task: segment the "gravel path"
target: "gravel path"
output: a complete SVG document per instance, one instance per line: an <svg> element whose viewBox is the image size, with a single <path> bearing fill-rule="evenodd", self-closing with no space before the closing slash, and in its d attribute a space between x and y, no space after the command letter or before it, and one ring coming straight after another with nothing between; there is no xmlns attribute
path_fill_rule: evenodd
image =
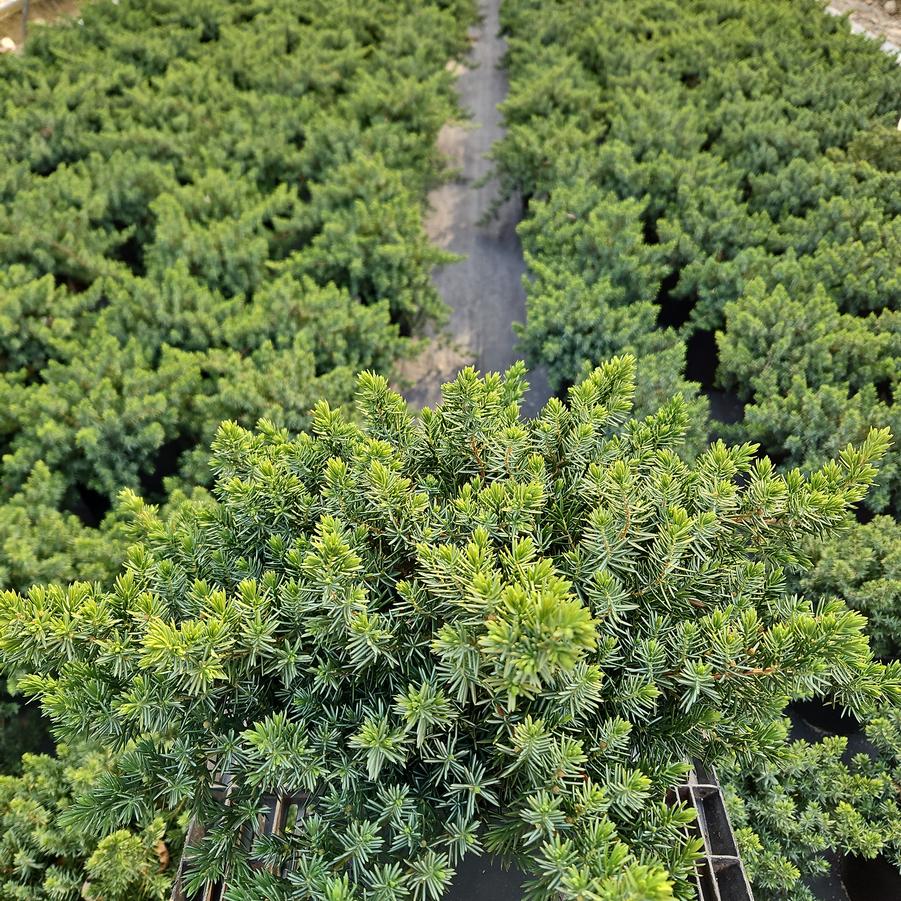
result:
<svg viewBox="0 0 901 901"><path fill-rule="evenodd" d="M486 156L495 142L504 135L498 104L505 99L509 85L501 64L506 44L499 35L498 0L485 0L480 4L481 22L471 30L472 50L465 66L458 66L457 90L470 121L445 125L439 136L439 146L459 175L430 194L431 212L425 226L432 242L466 258L436 271L433 281L452 312L445 334L435 337L420 358L402 368L401 377L412 384L404 393L413 406L436 403L440 396L440 385L452 378L462 366L472 364L482 371L502 371L519 358L512 323L525 319L525 296L522 284L525 267L516 228L523 212L518 196L505 203L491 221L483 222L498 194L498 183L493 179L486 181L492 166ZM527 412L534 413L550 395L542 373L531 373L532 388L526 402Z"/></svg>
<svg viewBox="0 0 901 901"><path fill-rule="evenodd" d="M883 50L897 57L901 63L901 15L891 16L884 12L880 2L863 0L830 0L825 10L832 15L849 15L851 22L851 30L855 33L864 34L880 42Z"/></svg>

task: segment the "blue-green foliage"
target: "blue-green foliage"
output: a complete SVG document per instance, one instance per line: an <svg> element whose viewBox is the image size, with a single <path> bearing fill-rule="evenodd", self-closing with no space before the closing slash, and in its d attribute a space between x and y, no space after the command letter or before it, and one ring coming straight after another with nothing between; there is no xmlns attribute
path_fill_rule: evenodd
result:
<svg viewBox="0 0 901 901"><path fill-rule="evenodd" d="M506 189L524 192L529 213L520 230L530 272L522 347L529 361L545 365L555 389L577 381L604 356L628 347L658 390L684 394L693 403L696 441L702 444L707 430L703 400L694 399L698 386L684 380L687 341L691 341L694 367L710 387L733 392L744 409L740 422L714 428L729 438L752 441L787 469L797 466L810 471L878 424L901 434L896 398L901 390L901 136L895 127L901 113L901 69L872 42L850 34L847 23L825 15L817 0L607 0L505 0L511 88L504 110L509 132L494 153ZM862 761L848 767L840 761L841 747L797 744L783 750L781 758L731 771L742 844L759 895L781 899L806 897L800 875L823 869L825 850L897 854L898 817L890 775L867 782ZM811 599L842 598L869 617L868 632L879 655L897 655L901 605L897 574L900 525L886 515L808 549L815 566L792 585ZM896 449L890 453L866 504L874 511L901 512L901 466Z"/></svg>
<svg viewBox="0 0 901 901"><path fill-rule="evenodd" d="M727 801L743 857L759 901L816 901L804 879L829 872L830 865L825 852L850 853L870 860L880 854L901 869L901 811L897 787L901 771L901 708L894 706L873 717L865 727L874 754L848 753L848 739L834 735L814 744L799 740L786 745L779 757L749 767L723 770L730 780Z"/></svg>
<svg viewBox="0 0 901 901"><path fill-rule="evenodd" d="M111 829L159 804L188 806L208 831L189 856L192 885L229 875L229 895L247 901L438 900L464 855L488 851L516 860L530 876L526 898L560 901L691 901L697 841L685 834L694 812L667 800L667 791L686 776L690 757L747 764L779 755L786 739L781 714L786 700L825 691L862 716L901 696L901 664L873 661L861 616L836 599L813 603L788 592L785 574L802 569L807 541L835 533L865 493L888 446L888 433L876 431L810 476L781 474L749 445L714 444L695 458L677 453L689 424L687 404L678 394L653 416L631 420L635 358L613 358L528 421L519 414L526 387L524 365L481 379L469 368L444 388L444 402L415 416L381 376L362 374L356 421L320 402L309 430L296 436L265 422L255 433L224 422L213 444L216 503L186 504L168 521L135 499L134 512L142 533L113 589L82 583L0 594L0 653L4 666L29 673L19 684L41 700L63 738L86 735L120 753L114 770L73 813L84 828ZM286 833L243 842L265 808L268 792L303 791L304 813ZM211 787L227 773L230 804L216 803Z"/></svg>

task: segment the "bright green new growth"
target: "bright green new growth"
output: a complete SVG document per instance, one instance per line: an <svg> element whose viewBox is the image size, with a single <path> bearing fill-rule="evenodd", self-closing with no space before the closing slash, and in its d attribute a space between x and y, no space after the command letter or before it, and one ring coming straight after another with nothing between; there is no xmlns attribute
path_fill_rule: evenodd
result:
<svg viewBox="0 0 901 901"><path fill-rule="evenodd" d="M169 897L173 873L183 834L172 816L157 815L129 829L119 829L103 837L67 819L78 796L98 783L109 766L108 756L88 748L60 746L57 757L24 755L22 775L0 777L0 897L13 901L58 901L80 898L90 901L164 901Z"/></svg>
<svg viewBox="0 0 901 901"><path fill-rule="evenodd" d="M154 807L187 804L210 830L191 862L194 884L230 869L240 898L287 898L291 888L317 900L439 898L463 855L483 850L517 858L531 875L531 898L686 899L697 844L683 833L692 812L664 803L665 790L685 777L689 756L746 761L773 754L784 742L781 712L787 700L823 692L862 715L901 692L901 667L873 662L859 616L837 601L812 602L786 594L784 571L802 567L805 541L834 531L862 498L889 441L880 431L809 477L778 473L749 446L713 445L689 465L676 454L688 420L681 395L646 420L628 420L635 361L616 357L528 422L518 412L526 386L522 364L482 380L469 369L445 387L444 404L415 418L380 376L360 376L357 425L323 402L313 410L311 431L295 438L265 422L255 434L226 422L213 444L217 505L185 505L169 524L138 504L144 542L134 547L112 592L86 584L5 593L0 604L0 644L6 665L33 673L21 683L42 700L63 737L88 736L121 752L115 772L78 811L82 822L103 830L151 816ZM306 791L306 812L289 836L259 841L252 852L235 847L240 828L255 821L263 791ZM234 777L233 805L224 810L210 795L210 780L225 772ZM294 860L288 881L247 869L250 855L272 866Z"/></svg>
<svg viewBox="0 0 901 901"><path fill-rule="evenodd" d="M808 596L833 596L842 598L848 605L864 614L867 619L867 631L875 656L885 659L901 657L901 524L886 516L879 516L864 525L856 524L847 532L827 541L813 545L811 549L812 566L799 581L800 590Z"/></svg>

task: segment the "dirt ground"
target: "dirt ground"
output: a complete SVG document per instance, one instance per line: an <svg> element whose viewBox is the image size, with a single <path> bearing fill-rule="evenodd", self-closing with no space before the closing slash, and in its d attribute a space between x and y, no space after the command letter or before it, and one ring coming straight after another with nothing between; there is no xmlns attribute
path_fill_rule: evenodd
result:
<svg viewBox="0 0 901 901"><path fill-rule="evenodd" d="M61 17L74 15L82 4L82 0L31 0L29 20L30 25L38 24L52 21ZM22 34L21 11L16 10L0 14L0 39L8 37L20 45Z"/></svg>
<svg viewBox="0 0 901 901"><path fill-rule="evenodd" d="M888 15L883 9L881 0L829 0L829 6L834 10L842 14L850 12L852 21L873 35L882 35L897 46L901 46L901 15Z"/></svg>

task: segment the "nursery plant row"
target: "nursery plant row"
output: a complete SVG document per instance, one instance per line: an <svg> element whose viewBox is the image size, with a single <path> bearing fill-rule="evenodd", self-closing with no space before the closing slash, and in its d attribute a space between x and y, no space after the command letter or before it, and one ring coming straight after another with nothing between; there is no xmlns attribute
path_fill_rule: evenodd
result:
<svg viewBox="0 0 901 901"><path fill-rule="evenodd" d="M897 131L901 69L870 40L850 34L846 21L823 15L817 0L767 0L752 7L726 0L581 3L564 0L508 0L510 95L504 107L508 131L495 156L509 187L521 190L529 200L529 216L520 229L530 269L528 317L521 336L527 358L546 365L555 387L574 384L594 362L627 347L648 358L647 390L663 396L675 385L670 361L691 350L688 374L708 388L732 389L744 404L742 420L724 433L760 443L762 450L784 465L816 466L872 427L899 424L892 402L901 374L901 323L898 305L901 252L901 151ZM899 511L897 463L886 465L867 504L873 511Z"/></svg>
<svg viewBox="0 0 901 901"><path fill-rule="evenodd" d="M893 403L901 385L901 137L898 132L901 69L872 42L851 34L845 21L826 16L816 1L611 0L602 4L562 0L507 0L503 7L509 42L510 95L504 106L507 133L494 155L508 189L523 191L529 209L520 231L527 263L527 318L520 335L527 363L545 366L555 389L578 383L599 359L628 350L639 356L637 412L648 414L675 390L684 395L692 415L688 455L705 445L711 430L727 439L753 442L783 469L814 470L876 425L900 434L901 417ZM755 774L723 765L733 780L731 804L746 862L760 898L811 898L800 877L828 870L826 851L889 856L899 866L898 713L889 709L869 729L882 757L841 763L847 739L787 747L783 759ZM899 451L891 450L857 524L837 539L807 547L813 567L789 581L808 597L838 596L867 615L872 646L881 657L894 657L901 646L901 552Z"/></svg>
<svg viewBox="0 0 901 901"><path fill-rule="evenodd" d="M411 346L412 331L443 314L429 271L448 257L427 243L422 224L426 190L443 172L434 144L440 125L457 111L448 60L465 49L471 1L366 3L271 0L136 3L104 1L87 5L77 23L35 30L25 55L4 58L0 90L0 507L0 580L7 586L76 578L106 578L118 568L123 546L114 500L124 486L165 505L208 483L207 450L219 422L228 418L251 426L262 416L292 429L302 429L317 398L348 402L357 370L387 371Z"/></svg>

